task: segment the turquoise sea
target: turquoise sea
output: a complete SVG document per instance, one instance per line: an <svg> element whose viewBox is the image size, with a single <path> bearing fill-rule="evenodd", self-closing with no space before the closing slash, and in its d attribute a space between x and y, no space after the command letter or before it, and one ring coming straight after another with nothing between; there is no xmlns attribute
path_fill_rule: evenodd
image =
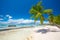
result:
<svg viewBox="0 0 60 40"><path fill-rule="evenodd" d="M9 25L16 25L16 27L33 27L39 25L39 24L30 23L30 24L0 24L0 28L7 28L8 26Z"/></svg>

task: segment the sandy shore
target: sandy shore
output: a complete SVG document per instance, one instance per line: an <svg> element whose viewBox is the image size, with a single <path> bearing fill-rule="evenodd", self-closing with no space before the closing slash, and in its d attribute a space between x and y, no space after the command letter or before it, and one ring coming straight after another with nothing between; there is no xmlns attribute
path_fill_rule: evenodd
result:
<svg viewBox="0 0 60 40"><path fill-rule="evenodd" d="M40 27L41 28L37 27L33 29L33 32L29 38L30 40L60 40L60 29L54 26L49 26L50 27L46 26L46 27L42 27L42 28ZM49 28L49 29L46 28ZM51 29L49 30L49 29Z"/></svg>
<svg viewBox="0 0 60 40"><path fill-rule="evenodd" d="M30 35L32 30L29 28L25 28L21 29L16 29L12 30L2 31L0 33L0 40L24 40Z"/></svg>
<svg viewBox="0 0 60 40"><path fill-rule="evenodd" d="M14 29L14 30L7 30L7 31L2 31L0 32L0 40L60 40L60 29L57 28L57 27L54 26L54 27L53 26L46 26L46 27L33 27L33 28ZM53 31L50 31L50 30L53 30ZM57 31L54 31L54 30L57 30ZM50 29L49 31L48 29ZM42 29L43 29L43 30ZM46 29L46 30L45 29ZM45 30L45 31L44 30ZM47 31L48 30L48 31Z"/></svg>

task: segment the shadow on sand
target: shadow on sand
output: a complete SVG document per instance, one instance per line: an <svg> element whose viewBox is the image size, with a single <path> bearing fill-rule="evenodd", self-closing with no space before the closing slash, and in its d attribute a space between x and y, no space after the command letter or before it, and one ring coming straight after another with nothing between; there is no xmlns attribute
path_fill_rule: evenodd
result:
<svg viewBox="0 0 60 40"><path fill-rule="evenodd" d="M56 30L44 29L40 29L35 32L40 33L40 31L43 35L44 34L48 32L60 32L60 30Z"/></svg>

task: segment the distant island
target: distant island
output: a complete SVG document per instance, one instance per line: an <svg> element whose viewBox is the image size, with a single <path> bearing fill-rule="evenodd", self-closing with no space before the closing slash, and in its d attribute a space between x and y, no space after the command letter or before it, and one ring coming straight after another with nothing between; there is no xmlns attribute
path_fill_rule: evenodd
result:
<svg viewBox="0 0 60 40"><path fill-rule="evenodd" d="M8 27L16 27L16 25L8 25Z"/></svg>

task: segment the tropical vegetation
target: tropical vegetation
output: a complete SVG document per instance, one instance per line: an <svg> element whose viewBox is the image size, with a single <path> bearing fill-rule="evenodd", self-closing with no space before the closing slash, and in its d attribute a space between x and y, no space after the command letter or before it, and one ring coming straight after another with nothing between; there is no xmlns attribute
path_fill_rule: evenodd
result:
<svg viewBox="0 0 60 40"><path fill-rule="evenodd" d="M40 24L43 24L43 21L47 19L43 16L45 14L48 14L48 19L47 20L51 23L49 24L60 24L60 15L56 16L54 16L53 11L52 9L43 9L45 8L41 5L42 3L43 2L38 2L36 5L32 6L30 10L30 14L32 15L31 18L34 18L34 22L37 22L35 21L40 20Z"/></svg>
<svg viewBox="0 0 60 40"><path fill-rule="evenodd" d="M54 17L54 23L60 25L60 15L58 15Z"/></svg>

